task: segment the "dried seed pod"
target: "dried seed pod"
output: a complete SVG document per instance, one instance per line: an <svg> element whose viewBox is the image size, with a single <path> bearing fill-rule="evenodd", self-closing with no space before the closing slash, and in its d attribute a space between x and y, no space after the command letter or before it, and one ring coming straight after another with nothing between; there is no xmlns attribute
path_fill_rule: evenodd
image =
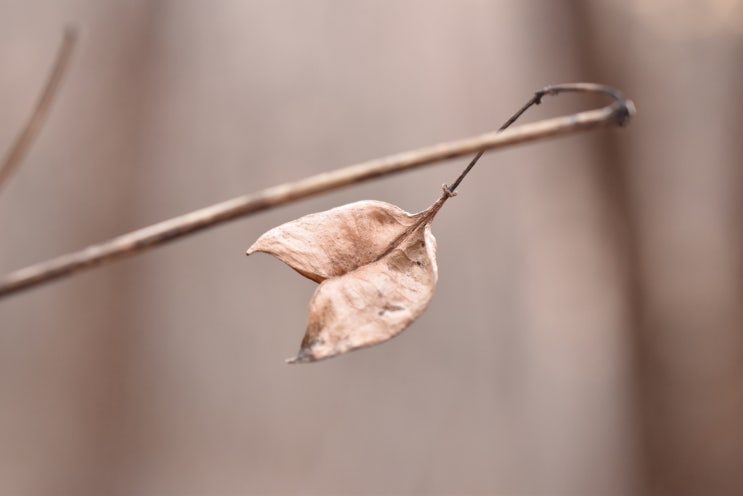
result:
<svg viewBox="0 0 743 496"><path fill-rule="evenodd" d="M279 226L263 234L246 253L265 252L275 256L306 277L321 283L310 302L307 329L298 355L289 362L309 362L327 358L355 349L384 342L403 331L421 314L431 300L437 280L436 243L430 228L431 222L447 197L443 196L427 210L416 214L410 214L393 205L376 201L362 201L306 216Z"/></svg>

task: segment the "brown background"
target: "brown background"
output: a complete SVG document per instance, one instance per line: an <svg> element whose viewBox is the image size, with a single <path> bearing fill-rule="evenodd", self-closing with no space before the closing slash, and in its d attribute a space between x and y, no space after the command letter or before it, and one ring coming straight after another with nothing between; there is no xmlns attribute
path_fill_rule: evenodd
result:
<svg viewBox="0 0 743 496"><path fill-rule="evenodd" d="M628 129L595 132L486 155L435 222L441 278L432 305L408 331L390 343L311 366L286 366L282 360L297 351L313 284L266 255L246 259L242 253L262 231L303 214L364 198L386 200L412 212L426 207L465 164L462 160L357 186L239 221L140 256L0 301L0 492L4 495L472 494L524 495L743 494L743 141L743 7L739 1L287 1L1 0L0 10L0 144L9 145L34 104L68 20L82 27L82 42L47 125L27 160L0 195L0 269L3 273L220 200L358 161L494 129L533 92L546 84L586 80L613 84L635 100L639 113ZM547 101L529 119L590 107L603 101L569 96Z"/></svg>

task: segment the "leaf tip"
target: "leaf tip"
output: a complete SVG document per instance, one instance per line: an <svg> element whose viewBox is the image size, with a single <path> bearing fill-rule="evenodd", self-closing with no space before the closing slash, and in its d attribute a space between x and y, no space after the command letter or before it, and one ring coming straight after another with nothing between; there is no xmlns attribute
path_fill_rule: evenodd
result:
<svg viewBox="0 0 743 496"><path fill-rule="evenodd" d="M310 363L316 361L315 357L309 353L308 353L303 348L295 357L289 358L285 360L285 363L290 364L306 363Z"/></svg>
<svg viewBox="0 0 743 496"><path fill-rule="evenodd" d="M246 256L249 256L258 251L259 251L259 248L257 248L258 241L257 241L251 245L245 252Z"/></svg>

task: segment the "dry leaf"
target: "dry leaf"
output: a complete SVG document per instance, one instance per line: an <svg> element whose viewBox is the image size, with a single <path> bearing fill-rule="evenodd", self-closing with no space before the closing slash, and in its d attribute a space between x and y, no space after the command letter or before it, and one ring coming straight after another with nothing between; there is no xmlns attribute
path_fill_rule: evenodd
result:
<svg viewBox="0 0 743 496"><path fill-rule="evenodd" d="M307 362L331 357L351 350L384 342L398 334L410 325L423 311L431 300L437 280L436 243L428 223L417 228L401 244L379 260L361 267L342 276L326 280L317 289L310 303L307 329L298 356L290 362Z"/></svg>
<svg viewBox="0 0 743 496"><path fill-rule="evenodd" d="M264 252L273 255L303 275L317 282L321 282L330 277L339 276L378 259L390 246L397 239L413 226L423 213L409 214L396 206L380 201L360 201L326 211L307 215L267 231L248 249L247 255L257 252Z"/></svg>
<svg viewBox="0 0 743 496"><path fill-rule="evenodd" d="M375 201L364 201L305 216L272 229L260 237L247 253L260 251L272 254L302 274L320 283L310 303L307 329L298 356L289 362L309 362L327 358L355 349L384 342L403 331L421 314L431 300L437 279L436 244L429 225L447 197L442 197L428 209L417 214L409 214L393 205Z"/></svg>

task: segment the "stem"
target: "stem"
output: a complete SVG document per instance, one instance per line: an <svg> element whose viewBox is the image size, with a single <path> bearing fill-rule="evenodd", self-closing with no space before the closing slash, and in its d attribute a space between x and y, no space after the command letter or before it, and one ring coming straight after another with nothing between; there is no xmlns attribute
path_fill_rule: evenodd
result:
<svg viewBox="0 0 743 496"><path fill-rule="evenodd" d="M420 167L441 161L470 154L611 125L622 125L634 111L633 104L612 88L588 83L544 87L537 95L555 94L565 91L596 92L607 93L614 98L613 103L601 108L523 125L508 130L492 132L456 141L441 143L427 147L345 167L236 198L179 216L68 254L15 271L0 281L0 297L5 296L67 276L86 269L139 253L225 222L367 180Z"/></svg>
<svg viewBox="0 0 743 496"><path fill-rule="evenodd" d="M540 105L542 98L546 95L556 95L562 92L603 92L608 94L613 98L620 108L617 113L617 122L620 126L625 124L632 113L634 113L634 107L631 101L627 101L625 97L619 92L611 87L590 83L574 83L549 86L535 92L534 96L530 99L503 124L498 130L500 132L511 126L515 121L533 105ZM485 152L485 149L478 152L459 176L450 186L444 185L444 190L447 197L453 196L456 189Z"/></svg>
<svg viewBox="0 0 743 496"><path fill-rule="evenodd" d="M419 226L433 218L438 212L446 201L457 194L455 190L479 160L484 154L486 150L482 149L476 154L454 182L449 186L443 183L442 188L443 192L441 196L428 210L427 215L422 218L410 229L410 233L419 227ZM544 90L540 90L505 122L496 132L500 132L506 129L512 124L527 110L533 105L541 103Z"/></svg>
<svg viewBox="0 0 743 496"><path fill-rule="evenodd" d="M38 135L51 108L52 102L57 94L62 80L70 61L78 36L76 28L68 27L65 31L56 60L40 97L28 121L4 158L0 166L0 190L18 168L29 150L33 142Z"/></svg>

